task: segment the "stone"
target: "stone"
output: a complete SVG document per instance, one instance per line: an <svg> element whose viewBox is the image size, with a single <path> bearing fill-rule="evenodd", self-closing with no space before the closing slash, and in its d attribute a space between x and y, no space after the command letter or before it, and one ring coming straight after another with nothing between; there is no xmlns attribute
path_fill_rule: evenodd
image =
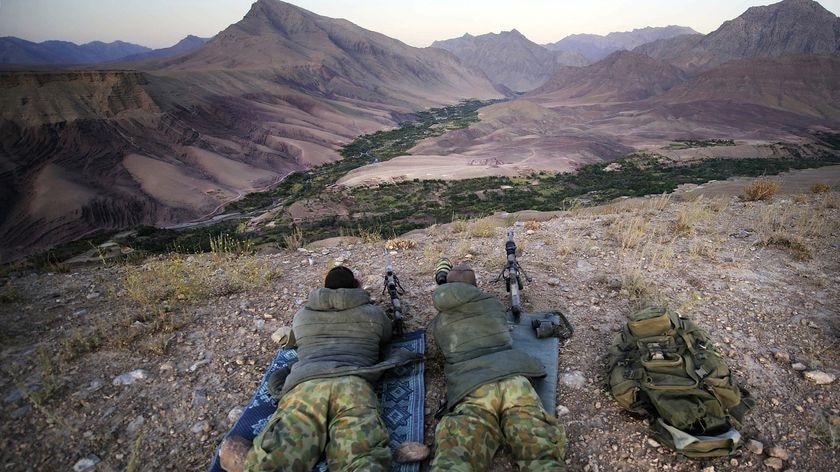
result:
<svg viewBox="0 0 840 472"><path fill-rule="evenodd" d="M95 455L92 454L76 462L73 467L73 472L82 472L90 469L97 465L101 460Z"/></svg>
<svg viewBox="0 0 840 472"><path fill-rule="evenodd" d="M552 286L556 286L560 284L560 279L555 277L553 278L549 278L547 281L548 285Z"/></svg>
<svg viewBox="0 0 840 472"><path fill-rule="evenodd" d="M237 420L241 417L245 409L245 408L241 406L237 406L230 409L227 416L228 421L231 425L235 424Z"/></svg>
<svg viewBox="0 0 840 472"><path fill-rule="evenodd" d="M145 419L143 415L139 415L133 419L127 426L126 430L129 436L134 436L141 429L145 422Z"/></svg>
<svg viewBox="0 0 840 472"><path fill-rule="evenodd" d="M715 467L713 466L707 466L709 467L705 467L700 471L703 472L715 472Z"/></svg>
<svg viewBox="0 0 840 472"><path fill-rule="evenodd" d="M783 448L776 446L769 448L767 452L770 457L775 457L784 460L789 460L789 453Z"/></svg>
<svg viewBox="0 0 840 472"><path fill-rule="evenodd" d="M404 463L419 462L427 458L430 453L430 449L424 444L417 442L405 442L399 445L394 454L394 461L398 463Z"/></svg>
<svg viewBox="0 0 840 472"><path fill-rule="evenodd" d="M194 363L189 367L189 371L191 372L195 372L199 367L209 364L211 362L210 359L203 359Z"/></svg>
<svg viewBox="0 0 840 472"><path fill-rule="evenodd" d="M99 390L104 386L104 382L100 379L95 379L91 381L86 389L89 392L95 392Z"/></svg>
<svg viewBox="0 0 840 472"><path fill-rule="evenodd" d="M16 409L9 414L10 418L14 420L20 419L26 416L30 413L32 409L31 405L28 404Z"/></svg>
<svg viewBox="0 0 840 472"><path fill-rule="evenodd" d="M556 415L557 417L561 417L570 414L570 410L565 406L563 405L558 405L556 409Z"/></svg>
<svg viewBox="0 0 840 472"><path fill-rule="evenodd" d="M654 448L658 448L661 446L660 443L659 443L653 439L648 438L647 441L648 445L649 445Z"/></svg>
<svg viewBox="0 0 840 472"><path fill-rule="evenodd" d="M790 361L790 356L787 352L783 351L779 351L774 353L774 357L778 362L785 363L789 363Z"/></svg>
<svg viewBox="0 0 840 472"><path fill-rule="evenodd" d="M98 292L93 292L85 296L89 300L91 300L99 298L101 294Z"/></svg>
<svg viewBox="0 0 840 472"><path fill-rule="evenodd" d="M114 378L112 382L113 385L132 385L138 380L146 379L148 377L148 373L142 369L135 369L135 370L122 374Z"/></svg>
<svg viewBox="0 0 840 472"><path fill-rule="evenodd" d="M199 388L194 391L192 400L191 405L194 408L198 408L206 405L208 401L208 392L206 388Z"/></svg>
<svg viewBox="0 0 840 472"><path fill-rule="evenodd" d="M797 371L803 371L807 369L807 367L802 363L798 362L791 365L792 368Z"/></svg>
<svg viewBox="0 0 840 472"><path fill-rule="evenodd" d="M764 459L763 463L769 468L775 470L781 470L783 467L783 463L781 459L777 458L771 458Z"/></svg>
<svg viewBox="0 0 840 472"><path fill-rule="evenodd" d="M207 420L202 420L195 423L190 429L191 433L197 434L207 432L210 430L210 426Z"/></svg>
<svg viewBox="0 0 840 472"><path fill-rule="evenodd" d="M764 448L763 443L756 440L750 440L746 441L745 447L752 453L758 455L762 455Z"/></svg>
<svg viewBox="0 0 840 472"><path fill-rule="evenodd" d="M219 453L220 463L223 469L228 472L242 472L244 469L244 464L246 456L252 445L251 442L239 436L230 436L223 441Z"/></svg>
<svg viewBox="0 0 840 472"><path fill-rule="evenodd" d="M575 389L582 389L586 382L586 380L582 372L578 371L573 371L571 372L566 372L560 375L559 381L562 384Z"/></svg>
<svg viewBox="0 0 840 472"><path fill-rule="evenodd" d="M836 380L836 376L822 371L815 370L804 373L805 378L814 383L818 385L825 385L830 384Z"/></svg>
<svg viewBox="0 0 840 472"><path fill-rule="evenodd" d="M171 372L175 370L174 364L168 361L163 363L159 366L159 371L163 373L164 372Z"/></svg>

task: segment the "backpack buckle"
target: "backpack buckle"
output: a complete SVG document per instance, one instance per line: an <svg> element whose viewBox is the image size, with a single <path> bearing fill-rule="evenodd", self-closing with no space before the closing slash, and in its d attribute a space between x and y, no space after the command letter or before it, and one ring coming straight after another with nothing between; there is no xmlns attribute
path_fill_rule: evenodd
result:
<svg viewBox="0 0 840 472"><path fill-rule="evenodd" d="M698 378L704 379L709 373L710 372L706 371L702 366L696 369L695 368L695 373L700 377Z"/></svg>
<svg viewBox="0 0 840 472"><path fill-rule="evenodd" d="M648 351L650 352L651 360L663 360L665 359L664 355L663 348L660 343L648 343L647 346Z"/></svg>

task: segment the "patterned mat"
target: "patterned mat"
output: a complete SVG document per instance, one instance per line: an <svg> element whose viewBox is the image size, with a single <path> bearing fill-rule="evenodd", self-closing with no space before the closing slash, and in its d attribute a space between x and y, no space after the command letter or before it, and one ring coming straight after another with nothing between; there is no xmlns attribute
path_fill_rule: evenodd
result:
<svg viewBox="0 0 840 472"><path fill-rule="evenodd" d="M423 442L424 410L424 363L418 362L408 366L390 370L382 378L376 387L383 413L383 418L389 431L392 450L405 441ZM267 381L272 372L297 361L297 352L292 349L281 349L269 366L257 390L241 416L226 436L234 435L253 440L266 424L270 415L274 413L277 403L267 392ZM424 354L424 331L419 330L392 341L389 349L401 349ZM418 472L420 463L395 464L391 468L392 472ZM217 449L208 472L222 472ZM318 472L329 472L326 464L322 462L313 469Z"/></svg>

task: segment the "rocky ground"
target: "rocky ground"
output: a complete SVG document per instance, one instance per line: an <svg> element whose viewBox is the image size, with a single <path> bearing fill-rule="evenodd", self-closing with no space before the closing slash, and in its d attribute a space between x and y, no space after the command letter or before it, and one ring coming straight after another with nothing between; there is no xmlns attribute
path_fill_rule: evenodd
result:
<svg viewBox="0 0 840 472"><path fill-rule="evenodd" d="M504 297L504 285L492 282L504 261L504 227L515 226L522 265L534 279L523 290L528 310L563 310L577 329L574 338L560 348L557 412L567 429L569 470L592 471L832 470L840 452L840 397L837 393L840 284L840 195L833 193L776 196L767 202L744 202L733 196L685 201L655 196L555 214L524 213L434 227L403 236L417 245L392 251L392 259L405 287L409 329L425 328L436 313L431 304L433 264L440 254L473 262L481 287ZM0 316L2 348L0 451L4 470L205 470L214 449L250 397L277 348L270 334L287 324L329 267L339 262L358 270L372 293L381 301L382 241L331 240L306 249L245 256L219 254L151 259L137 264L119 264L44 273L9 275L0 280ZM667 303L708 330L758 403L741 429L750 446L731 457L709 460L686 460L648 438L646 423L623 412L604 389L605 357L611 338L634 308L651 299ZM430 343L427 363L426 442L432 445L433 415L444 395L441 358ZM514 470L504 450L494 463L493 471Z"/></svg>

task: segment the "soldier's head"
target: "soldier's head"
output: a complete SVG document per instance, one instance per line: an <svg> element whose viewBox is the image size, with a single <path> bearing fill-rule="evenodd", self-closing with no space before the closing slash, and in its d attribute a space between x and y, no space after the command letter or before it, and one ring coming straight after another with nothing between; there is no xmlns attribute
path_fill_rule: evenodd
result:
<svg viewBox="0 0 840 472"><path fill-rule="evenodd" d="M337 266L330 270L325 277L324 287L331 289L352 288L359 288L359 283L356 279L353 273L349 268L342 266Z"/></svg>
<svg viewBox="0 0 840 472"><path fill-rule="evenodd" d="M474 271L470 267L470 266L464 263L461 263L454 266L449 272L447 276L447 283L458 282L466 283L477 287L476 277Z"/></svg>

